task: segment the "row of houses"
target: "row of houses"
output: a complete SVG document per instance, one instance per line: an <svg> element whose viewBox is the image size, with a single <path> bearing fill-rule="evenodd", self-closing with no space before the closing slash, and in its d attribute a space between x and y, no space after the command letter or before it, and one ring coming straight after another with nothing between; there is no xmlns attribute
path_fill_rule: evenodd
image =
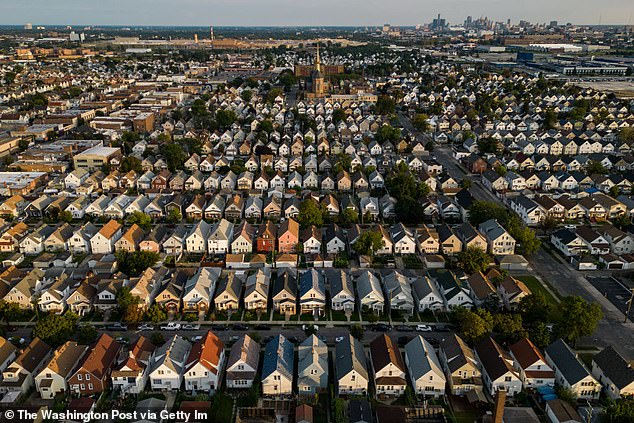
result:
<svg viewBox="0 0 634 423"><path fill-rule="evenodd" d="M180 391L213 393L223 381L229 389L249 389L259 375L263 394L269 397L312 396L328 389L329 369L334 369L335 391L342 396L366 395L373 390L379 399L400 397L410 382L417 395L435 398L449 393L482 400L484 392L492 397L501 390L511 397L522 391L557 385L569 390L580 399L597 400L602 390L611 399L634 395L634 372L628 362L609 346L593 358L591 370L587 369L570 347L560 339L551 344L543 353L527 338L522 339L505 350L491 338L485 338L472 349L457 335L447 336L436 349L423 336L415 336L402 349L387 335L381 335L370 342L367 352L360 341L349 335L337 342L332 356L333 366L329 366L328 346L314 334L295 346L283 334L270 339L262 349L249 335L243 335L226 351L224 345L210 330L192 344L178 335L171 336L163 345L157 347L142 335L128 348L123 347L105 333L90 347L69 341L54 350L37 338L21 351L6 341L0 345L2 378L0 392L24 394L34 387L45 400L60 394L88 396L102 393L110 388L123 395L136 395L146 391Z"/></svg>

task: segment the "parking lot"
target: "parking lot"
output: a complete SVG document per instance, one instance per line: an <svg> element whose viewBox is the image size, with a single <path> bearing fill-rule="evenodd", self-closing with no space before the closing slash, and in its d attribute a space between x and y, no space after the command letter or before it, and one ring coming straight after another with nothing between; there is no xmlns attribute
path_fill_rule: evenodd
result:
<svg viewBox="0 0 634 423"><path fill-rule="evenodd" d="M605 276L595 277L595 276L587 277L588 281L625 315L628 305L627 303L631 297L631 293L627 286L626 286L621 282L614 278ZM630 310L629 318L634 318L634 312Z"/></svg>

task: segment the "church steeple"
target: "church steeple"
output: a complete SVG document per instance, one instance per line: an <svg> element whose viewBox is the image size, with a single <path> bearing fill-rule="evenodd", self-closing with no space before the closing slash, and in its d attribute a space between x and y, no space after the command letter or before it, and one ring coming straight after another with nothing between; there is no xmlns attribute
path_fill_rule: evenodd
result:
<svg viewBox="0 0 634 423"><path fill-rule="evenodd" d="M321 61L320 56L319 41L317 45L317 46L315 62L315 70L319 72L321 72Z"/></svg>

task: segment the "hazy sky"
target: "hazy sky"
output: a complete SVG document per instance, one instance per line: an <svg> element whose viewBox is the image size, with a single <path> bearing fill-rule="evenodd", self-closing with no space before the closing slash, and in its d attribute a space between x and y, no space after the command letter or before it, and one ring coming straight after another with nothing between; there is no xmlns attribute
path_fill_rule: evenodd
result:
<svg viewBox="0 0 634 423"><path fill-rule="evenodd" d="M634 0L417 0L0 0L0 24L22 24L29 22L36 24L101 25L191 25L241 26L360 25L380 25L387 22L396 25L412 25L429 22L439 12L452 23L461 23L468 14L474 17L487 16L496 20L511 18L513 22L523 19L539 22L557 21L587 24L631 24L634 19Z"/></svg>

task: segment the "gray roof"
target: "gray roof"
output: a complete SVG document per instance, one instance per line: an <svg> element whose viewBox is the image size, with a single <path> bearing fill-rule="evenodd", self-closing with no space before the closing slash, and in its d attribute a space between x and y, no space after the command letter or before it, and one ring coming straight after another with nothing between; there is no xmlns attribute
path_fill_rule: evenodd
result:
<svg viewBox="0 0 634 423"><path fill-rule="evenodd" d="M406 356L411 379L415 382L432 371L440 376L444 376L439 360L433 348L422 336L418 335L405 345L405 351Z"/></svg>
<svg viewBox="0 0 634 423"><path fill-rule="evenodd" d="M335 345L335 372L337 380L354 370L361 376L368 380L368 375L364 350L362 343L351 335L348 335L348 339L345 339Z"/></svg>
<svg viewBox="0 0 634 423"><path fill-rule="evenodd" d="M322 388L326 388L328 384L328 348L326 344L314 335L311 335L300 344L298 348L298 386L309 386ZM310 368L317 370L317 374L312 374L307 370Z"/></svg>
<svg viewBox="0 0 634 423"><path fill-rule="evenodd" d="M266 344L263 362L262 373L262 379L266 378L277 370L291 380L293 379L294 357L294 349L293 344L282 335L279 335Z"/></svg>
<svg viewBox="0 0 634 423"><path fill-rule="evenodd" d="M608 346L595 356L594 355L593 360L603 373L617 388L622 389L634 383L634 368L631 363L624 359L612 346Z"/></svg>
<svg viewBox="0 0 634 423"><path fill-rule="evenodd" d="M578 359L576 355L562 339L558 339L546 348L546 353L556 367L570 385L574 385L591 374L586 368Z"/></svg>

